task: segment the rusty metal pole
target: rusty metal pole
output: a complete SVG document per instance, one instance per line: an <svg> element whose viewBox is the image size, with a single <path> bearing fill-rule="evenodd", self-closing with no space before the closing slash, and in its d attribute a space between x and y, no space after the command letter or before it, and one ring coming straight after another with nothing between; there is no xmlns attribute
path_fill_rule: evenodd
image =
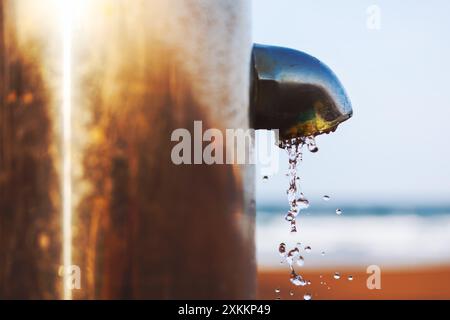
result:
<svg viewBox="0 0 450 320"><path fill-rule="evenodd" d="M98 0L94 1L76 1L71 28L71 107L71 263L81 269L81 289L72 290L72 298L253 298L255 293L254 211L252 167L239 165L174 165L169 157L174 143L170 141L172 130L179 128L193 129L193 120L202 120L204 129L247 128L251 47L249 28L249 7L244 0L207 2L199 0L115 1ZM57 273L64 256L62 211L65 199L62 191L63 127L61 120L62 55L58 30L58 11L53 0L39 1L39 10L28 0L0 0L0 251L0 298L63 298L62 277Z"/></svg>
<svg viewBox="0 0 450 320"><path fill-rule="evenodd" d="M60 233L58 185L54 163L52 127L51 102L51 94L42 72L42 51L37 48L38 44L22 32L28 27L20 27L14 2L1 0L0 5L0 298L43 298L54 299L60 297L57 272L60 264L61 240Z"/></svg>

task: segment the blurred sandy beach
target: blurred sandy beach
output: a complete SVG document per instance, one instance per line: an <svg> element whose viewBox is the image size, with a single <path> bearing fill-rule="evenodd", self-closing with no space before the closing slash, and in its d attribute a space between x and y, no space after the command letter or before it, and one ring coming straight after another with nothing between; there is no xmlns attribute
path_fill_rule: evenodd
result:
<svg viewBox="0 0 450 320"><path fill-rule="evenodd" d="M311 285L303 287L295 287L290 283L288 269L260 269L258 273L258 282L257 299L265 299L272 300L278 297L283 300L303 300L304 294L308 293L312 295L312 299L317 300L375 299L450 299L450 265L441 266L417 268L391 269L383 270L381 276L381 290L369 290L366 285L367 279L370 275L365 272L365 268L339 268L341 272L341 277L338 281L332 277L336 269L308 269L301 273L304 278L311 281ZM349 275L353 275L353 281L348 280ZM327 283L320 285L321 281ZM291 290L294 295L290 295ZM276 293L277 288L280 292Z"/></svg>

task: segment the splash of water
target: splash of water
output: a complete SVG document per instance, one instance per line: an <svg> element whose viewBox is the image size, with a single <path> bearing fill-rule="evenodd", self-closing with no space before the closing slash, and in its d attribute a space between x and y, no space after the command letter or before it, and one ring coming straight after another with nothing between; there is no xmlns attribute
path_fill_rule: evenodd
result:
<svg viewBox="0 0 450 320"><path fill-rule="evenodd" d="M307 283L303 278L302 276L298 274L292 269L291 273L291 277L290 279L291 283L295 285L296 286L305 286Z"/></svg>

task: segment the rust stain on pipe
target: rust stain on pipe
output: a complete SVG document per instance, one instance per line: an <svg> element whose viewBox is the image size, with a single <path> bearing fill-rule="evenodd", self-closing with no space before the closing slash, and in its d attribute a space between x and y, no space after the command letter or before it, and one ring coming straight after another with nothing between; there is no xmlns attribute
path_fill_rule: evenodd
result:
<svg viewBox="0 0 450 320"><path fill-rule="evenodd" d="M83 14L74 17L72 82L73 180L72 262L81 268L81 289L72 291L75 298L252 298L255 292L254 219L252 167L217 165L175 166L171 160L171 132L177 128L187 128L193 133L193 120L202 120L205 128L244 128L248 126L248 70L251 46L246 33L246 7L242 1L206 3L202 1L110 1L83 1ZM60 115L57 111L60 103L61 55L54 43L55 34L51 22L36 30L21 25L22 21L5 14L5 4L12 13L11 1L1 0L0 69L1 84L0 127L0 298L62 298L61 280L56 271L62 262L61 241L61 205L60 182L61 140ZM17 11L22 18L28 0L19 0ZM36 21L47 21L43 12ZM16 36L20 34L20 45L15 45Z"/></svg>
<svg viewBox="0 0 450 320"><path fill-rule="evenodd" d="M54 158L52 148L52 118L50 110L50 94L41 72L39 50L35 43L30 43L27 51L20 50L17 44L15 33L14 7L7 7L9 1L0 1L0 248L0 298L37 298L54 299L60 297L59 282L56 275L59 265L60 248L61 237L60 233L58 185L54 168Z"/></svg>

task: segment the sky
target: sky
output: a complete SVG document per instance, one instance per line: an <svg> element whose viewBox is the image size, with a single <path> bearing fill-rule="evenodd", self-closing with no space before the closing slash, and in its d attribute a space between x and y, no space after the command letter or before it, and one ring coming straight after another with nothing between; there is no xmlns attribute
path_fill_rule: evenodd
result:
<svg viewBox="0 0 450 320"><path fill-rule="evenodd" d="M340 126L334 134L316 137L319 152L314 154L306 152L299 169L304 193L310 200L318 199L326 194L340 202L356 204L371 204L394 203L427 205L432 204L450 204L450 134L448 130L450 117L450 18L450 1L407 1L321 0L253 0L252 17L253 42L294 48L308 53L320 59L335 72L343 84L353 104L354 116ZM257 169L257 201L262 202L285 201L287 157L280 149L280 172L264 183ZM375 4L380 10L380 29L367 28L368 7Z"/></svg>

